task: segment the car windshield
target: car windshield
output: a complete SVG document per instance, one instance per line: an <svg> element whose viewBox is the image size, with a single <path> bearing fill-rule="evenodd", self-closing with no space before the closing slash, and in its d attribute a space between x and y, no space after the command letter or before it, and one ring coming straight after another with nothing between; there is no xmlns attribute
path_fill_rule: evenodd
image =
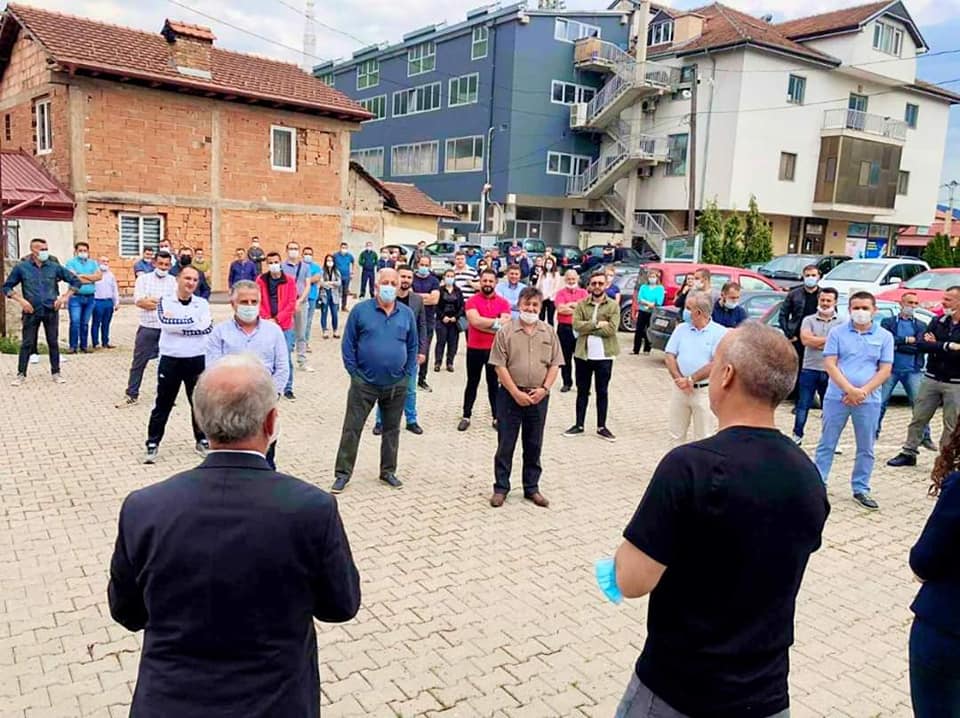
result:
<svg viewBox="0 0 960 718"><path fill-rule="evenodd" d="M773 259L762 266L759 271L763 274L769 276L774 276L781 275L792 277L801 277L803 268L811 264L816 264L815 258L810 256L796 255L785 255Z"/></svg>
<svg viewBox="0 0 960 718"><path fill-rule="evenodd" d="M903 284L901 288L914 289L939 290L944 291L950 287L960 285L960 271L956 272L942 272L926 271L917 275Z"/></svg>
<svg viewBox="0 0 960 718"><path fill-rule="evenodd" d="M842 281L849 281L871 283L877 281L883 271L887 265L869 262L853 261L848 261L835 268L826 275L822 281L823 286L829 286L829 280Z"/></svg>

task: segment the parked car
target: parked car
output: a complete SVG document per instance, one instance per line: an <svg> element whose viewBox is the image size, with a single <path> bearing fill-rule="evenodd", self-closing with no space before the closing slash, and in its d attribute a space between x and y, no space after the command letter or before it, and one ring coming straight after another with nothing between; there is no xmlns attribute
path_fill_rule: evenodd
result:
<svg viewBox="0 0 960 718"><path fill-rule="evenodd" d="M661 282L665 288L665 304L672 304L679 289L685 281L688 274L698 269L705 268L710 270L712 277L711 282L713 287L719 291L723 284L729 281L737 281L744 292L750 292L770 290L782 291L773 281L753 271L737 267L718 265L672 262L651 262L643 265L639 270L657 269L661 275Z"/></svg>
<svg viewBox="0 0 960 718"><path fill-rule="evenodd" d="M392 251L395 250L398 252L398 262L400 263L409 264L409 260L416 250L417 246L413 244L387 244L382 246L381 251L386 250Z"/></svg>
<svg viewBox="0 0 960 718"><path fill-rule="evenodd" d="M574 245L550 245L553 255L557 258L558 268L562 273L569 269L574 269L579 272L582 264L582 250L578 247Z"/></svg>
<svg viewBox="0 0 960 718"><path fill-rule="evenodd" d="M775 258L760 267L757 271L762 275L773 280L777 284L785 289L790 289L803 283L802 274L803 268L812 264L817 266L822 276L826 274L840 264L851 259L849 256L841 255L787 254Z"/></svg>
<svg viewBox="0 0 960 718"><path fill-rule="evenodd" d="M470 248L474 249L482 255L484 251L480 244L464 242L456 242L448 240L443 240L426 245L425 251L431 257L431 270L436 274L442 275L449 267L453 266L454 260L454 256L457 251L465 251Z"/></svg>
<svg viewBox="0 0 960 718"><path fill-rule="evenodd" d="M889 289L877 295L877 300L899 301L904 293L911 292L917 294L920 306L937 315L942 315L943 309L941 302L944 291L953 286L960 286L960 268L936 268L917 274L894 289Z"/></svg>
<svg viewBox="0 0 960 718"><path fill-rule="evenodd" d="M647 331L647 336L653 348L663 350L681 318L681 311L671 304L656 308L652 314L650 324ZM768 289L758 291L742 292L740 301L748 316L748 320L764 317L773 305L779 308L784 298L783 292Z"/></svg>
<svg viewBox="0 0 960 718"><path fill-rule="evenodd" d="M616 247L614 254L614 262L618 262L622 264L638 267L646 261L650 261L650 258L644 256L634 248L630 247ZM610 245L601 245L592 245L584 250L580 261L581 267L579 271L583 272L593 269L602 264L603 252L604 248Z"/></svg>
<svg viewBox="0 0 960 718"><path fill-rule="evenodd" d="M835 288L841 294L851 294L858 291L867 291L876 295L929 269L927 263L918 259L903 257L888 257L884 258L850 260L839 265L824 276L820 286Z"/></svg>
<svg viewBox="0 0 960 718"><path fill-rule="evenodd" d="M536 256L540 256L544 253L546 245L544 241L539 239L507 239L499 241L496 245L502 257L507 257L509 254L509 250L515 242L527 252L528 258L532 261Z"/></svg>

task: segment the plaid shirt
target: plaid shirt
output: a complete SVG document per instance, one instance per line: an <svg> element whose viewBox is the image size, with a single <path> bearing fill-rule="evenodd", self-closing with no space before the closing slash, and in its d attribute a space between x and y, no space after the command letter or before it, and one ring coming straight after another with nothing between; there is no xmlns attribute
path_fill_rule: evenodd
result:
<svg viewBox="0 0 960 718"><path fill-rule="evenodd" d="M149 297L160 299L176 291L176 278L170 275L161 278L157 276L154 270L137 277L134 289L134 302ZM159 329L160 323L156 310L150 310L140 309L140 326Z"/></svg>

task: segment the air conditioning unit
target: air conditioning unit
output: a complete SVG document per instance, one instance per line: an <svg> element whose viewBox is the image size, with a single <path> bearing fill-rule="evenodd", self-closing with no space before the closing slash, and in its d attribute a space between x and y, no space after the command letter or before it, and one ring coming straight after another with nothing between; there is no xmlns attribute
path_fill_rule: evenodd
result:
<svg viewBox="0 0 960 718"><path fill-rule="evenodd" d="M587 124L587 103L576 103L571 105L570 106L570 127L573 128L581 127Z"/></svg>
<svg viewBox="0 0 960 718"><path fill-rule="evenodd" d="M641 109L644 114L654 114L657 108L657 103L653 100L644 100L641 105Z"/></svg>
<svg viewBox="0 0 960 718"><path fill-rule="evenodd" d="M638 171L638 176L645 178L652 178L654 175L654 166L650 165L640 167Z"/></svg>

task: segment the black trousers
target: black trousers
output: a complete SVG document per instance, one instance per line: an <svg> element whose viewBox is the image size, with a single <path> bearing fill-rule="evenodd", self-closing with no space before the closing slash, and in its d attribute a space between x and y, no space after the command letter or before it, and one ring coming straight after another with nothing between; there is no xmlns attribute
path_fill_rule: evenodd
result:
<svg viewBox="0 0 960 718"><path fill-rule="evenodd" d="M467 347L466 359L467 381L464 394L463 418L472 418L472 411L476 398L482 372L485 374L487 392L492 416L497 417L496 406L499 383L495 368L488 364L490 351Z"/></svg>
<svg viewBox="0 0 960 718"><path fill-rule="evenodd" d="M539 318L553 326L554 322L556 306L553 300L545 299L542 302Z"/></svg>
<svg viewBox="0 0 960 718"><path fill-rule="evenodd" d="M36 308L32 314L22 313L22 325L21 344L18 357L18 375L26 376L31 354L37 353L39 326L43 326L49 353L49 357L52 374L58 374L60 370L60 355L58 342L59 320L59 312Z"/></svg>
<svg viewBox="0 0 960 718"><path fill-rule="evenodd" d="M375 405L379 405L382 418L382 429L380 459L380 478L395 474L397 469L401 417L408 390L408 378L404 377L401 381L393 385L382 387L366 383L361 379L353 377L350 384L335 468L335 477L351 478L357 457L360 439L366 421Z"/></svg>
<svg viewBox="0 0 960 718"><path fill-rule="evenodd" d="M564 363L561 368L562 385L566 387L573 387L573 354L575 349L576 341L571 324L558 323L557 332L564 360Z"/></svg>
<svg viewBox="0 0 960 718"><path fill-rule="evenodd" d="M590 393L591 383L595 384L597 411L597 425L598 429L606 426L608 406L608 387L612 375L613 359L591 360L575 359L577 393L576 406L576 425L581 427L585 425L586 414Z"/></svg>
<svg viewBox="0 0 960 718"><path fill-rule="evenodd" d="M145 369L149 361L159 356L159 341L161 330L157 328L152 328L140 326L136 333L132 360L126 392L127 397L138 398Z"/></svg>
<svg viewBox="0 0 960 718"><path fill-rule="evenodd" d="M444 353L446 353L446 366L452 366L458 350L460 330L456 322L446 323L442 321L438 320L436 326L436 337L435 364L439 365L443 363Z"/></svg>
<svg viewBox="0 0 960 718"><path fill-rule="evenodd" d="M429 360L431 343L433 339L435 330L435 320L432 322L428 321L426 327L427 338L424 356ZM426 379L429 367L429 361L425 360L419 367L418 372L418 380L422 383L426 381Z"/></svg>
<svg viewBox="0 0 960 718"><path fill-rule="evenodd" d="M652 312L642 311L637 312L637 318L634 338L633 343L633 352L638 353L642 350L648 353L651 349L651 345L647 336L647 331L652 316Z"/></svg>
<svg viewBox="0 0 960 718"><path fill-rule="evenodd" d="M195 440L199 441L205 438L197 423L193 410L193 392L200 375L204 371L205 358L203 355L185 358L161 356L158 367L158 381L156 401L149 420L146 445L159 445L164 435L166 424L182 384L184 386L191 413L191 422Z"/></svg>
<svg viewBox="0 0 960 718"><path fill-rule="evenodd" d="M498 444L494 462L494 493L506 494L511 490L510 478L515 448L519 436L522 440L522 478L524 497L538 492L541 473L541 453L549 396L545 397L540 403L529 406L520 406L502 385L498 392Z"/></svg>

